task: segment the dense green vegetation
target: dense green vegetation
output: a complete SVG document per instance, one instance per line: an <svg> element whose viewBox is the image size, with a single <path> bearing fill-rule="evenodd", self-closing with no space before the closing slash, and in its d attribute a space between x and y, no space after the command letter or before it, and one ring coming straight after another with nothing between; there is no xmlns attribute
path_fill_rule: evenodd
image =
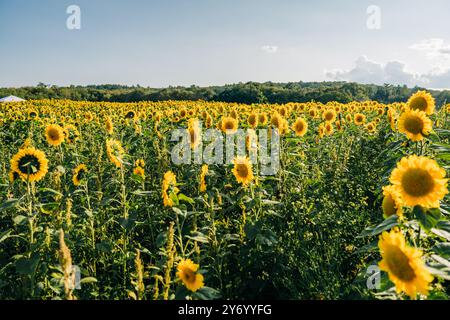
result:
<svg viewBox="0 0 450 320"><path fill-rule="evenodd" d="M138 86L106 85L73 86L67 87L48 86L41 83L35 87L9 88L0 88L0 96L15 95L27 99L67 99L79 101L97 101L120 102L183 100L192 100L217 101L247 103L278 103L315 101L325 103L331 101L346 103L353 101L375 100L382 103L405 102L411 94L423 88L409 88L405 86L398 86L386 85L382 86L340 82L329 82L261 83L249 82L222 86L200 87L196 86L184 87L152 88L146 88ZM450 91L431 91L435 98L438 106L450 101Z"/></svg>

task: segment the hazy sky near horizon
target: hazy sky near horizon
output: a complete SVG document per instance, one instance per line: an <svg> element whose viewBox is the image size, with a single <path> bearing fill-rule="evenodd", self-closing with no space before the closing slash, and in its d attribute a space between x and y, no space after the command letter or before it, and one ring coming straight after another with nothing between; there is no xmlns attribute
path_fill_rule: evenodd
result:
<svg viewBox="0 0 450 320"><path fill-rule="evenodd" d="M363 0L315 1L293 0L172 0L159 1L129 0L0 0L0 87L12 87L35 85L39 82L55 85L79 85L108 83L160 87L172 85L220 85L231 83L252 81L265 82L344 80L364 83L421 85L432 88L450 88L450 0L413 1ZM69 30L65 24L69 14L65 12L69 5L78 5L81 11L81 30ZM370 4L380 7L380 29L368 29L367 20L373 15L366 13Z"/></svg>

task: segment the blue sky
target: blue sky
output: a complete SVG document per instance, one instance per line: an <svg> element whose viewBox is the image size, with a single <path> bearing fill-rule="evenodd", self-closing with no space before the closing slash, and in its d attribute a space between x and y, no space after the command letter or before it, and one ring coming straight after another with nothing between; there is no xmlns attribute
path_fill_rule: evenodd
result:
<svg viewBox="0 0 450 320"><path fill-rule="evenodd" d="M77 85L111 83L160 87L171 85L222 85L228 83L252 81L271 82L343 80L373 83L416 84L434 88L450 88L450 22L448 18L450 2L446 0L412 1L401 0L391 1L378 0L368 1L342 0L338 1L266 0L174 0L163 1L122 0L0 0L0 87L13 87L36 84L40 82L58 85ZM81 30L69 30L66 26L68 5L79 5L81 12ZM365 24L369 16L366 11L369 5L377 5L381 11L381 30L369 30Z"/></svg>

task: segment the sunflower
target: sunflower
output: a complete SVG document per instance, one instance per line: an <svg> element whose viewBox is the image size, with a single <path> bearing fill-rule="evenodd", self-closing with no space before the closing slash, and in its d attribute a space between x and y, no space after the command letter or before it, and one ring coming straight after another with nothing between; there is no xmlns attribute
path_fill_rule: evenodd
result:
<svg viewBox="0 0 450 320"><path fill-rule="evenodd" d="M263 112L258 114L258 123L263 126L267 124L267 117L266 113Z"/></svg>
<svg viewBox="0 0 450 320"><path fill-rule="evenodd" d="M107 154L110 160L114 163L116 167L120 168L122 165L122 160L124 153L125 153L120 141L112 139L108 139L106 142Z"/></svg>
<svg viewBox="0 0 450 320"><path fill-rule="evenodd" d="M371 133L375 132L376 126L374 122L370 122L365 125L367 126L365 126L368 132Z"/></svg>
<svg viewBox="0 0 450 320"><path fill-rule="evenodd" d="M274 128L278 129L279 133L282 135L288 131L288 124L285 118L282 117L279 113L275 112L272 115L271 120L271 124Z"/></svg>
<svg viewBox="0 0 450 320"><path fill-rule="evenodd" d="M308 110L310 111L308 112L311 118L316 118L318 114L318 112L316 108L312 108Z"/></svg>
<svg viewBox="0 0 450 320"><path fill-rule="evenodd" d="M237 131L238 127L238 122L235 118L231 117L223 117L221 121L221 128L223 132L228 133L234 133Z"/></svg>
<svg viewBox="0 0 450 320"><path fill-rule="evenodd" d="M48 143L53 146L58 146L63 143L64 139L64 131L62 127L57 124L51 124L46 127L45 131L45 135Z"/></svg>
<svg viewBox="0 0 450 320"><path fill-rule="evenodd" d="M401 204L401 199L400 195L394 186L390 185L391 186L387 186L383 187L383 194L382 209L384 217L387 218L395 214L398 216L402 216L403 212Z"/></svg>
<svg viewBox="0 0 450 320"><path fill-rule="evenodd" d="M179 262L177 268L177 272L176 274L180 279L186 287L188 289L193 292L196 291L204 286L204 279L203 275L197 272L199 268L198 264L193 263L193 261L189 259L184 259Z"/></svg>
<svg viewBox="0 0 450 320"><path fill-rule="evenodd" d="M162 185L162 194L163 202L164 206L168 206L173 207L174 203L170 196L171 193L176 194L177 194L179 190L176 186L177 182L176 179L176 175L171 171L167 171L164 175Z"/></svg>
<svg viewBox="0 0 450 320"><path fill-rule="evenodd" d="M333 126L331 122L325 122L324 126L325 132L328 136L329 135L333 134L334 130Z"/></svg>
<svg viewBox="0 0 450 320"><path fill-rule="evenodd" d="M112 134L114 130L114 126L112 121L110 117L108 116L106 117L105 118L105 127L108 134Z"/></svg>
<svg viewBox="0 0 450 320"><path fill-rule="evenodd" d="M428 294L429 285L433 279L421 258L423 256L421 251L406 244L404 236L397 228L389 232L383 232L379 240L378 245L381 253L382 259L379 263L380 269L388 273L389 278L395 285L397 293L404 292L414 300L419 292L424 295Z"/></svg>
<svg viewBox="0 0 450 320"><path fill-rule="evenodd" d="M362 125L364 124L366 120L366 116L365 115L360 113L356 113L354 116L354 123L357 125Z"/></svg>
<svg viewBox="0 0 450 320"><path fill-rule="evenodd" d="M439 200L443 199L448 192L447 187L447 181L449 180L444 178L446 174L445 170L438 165L436 161L422 156L412 155L401 159L397 166L392 172L390 177L390 181L394 186L396 190L401 196L403 204L407 206L414 206L419 205L428 208L434 208L439 207Z"/></svg>
<svg viewBox="0 0 450 320"><path fill-rule="evenodd" d="M417 110L425 112L428 116L434 113L435 103L435 101L431 94L425 91L418 91L410 97L407 103L407 106L409 110Z"/></svg>
<svg viewBox="0 0 450 320"><path fill-rule="evenodd" d="M205 192L207 187L206 184L206 176L208 173L208 166L209 165L205 164L203 166L202 164L200 175L200 182L199 191L201 192Z"/></svg>
<svg viewBox="0 0 450 320"><path fill-rule="evenodd" d="M294 131L296 135L302 137L306 134L308 127L308 123L302 118L297 118L295 122L292 126L292 130Z"/></svg>
<svg viewBox="0 0 450 320"><path fill-rule="evenodd" d="M399 132L404 133L410 140L415 141L419 141L423 140L423 137L429 135L432 129L432 124L431 120L427 117L425 112L418 110L408 110L401 115L398 121L398 126Z"/></svg>
<svg viewBox="0 0 450 320"><path fill-rule="evenodd" d="M336 111L333 109L326 109L322 114L322 119L328 122L334 122L336 119Z"/></svg>
<svg viewBox="0 0 450 320"><path fill-rule="evenodd" d="M82 181L85 177L88 170L85 164L79 164L74 170L73 176L72 179L73 183L75 186L79 186Z"/></svg>
<svg viewBox="0 0 450 320"><path fill-rule="evenodd" d="M249 184L254 178L254 176L252 170L252 165L250 161L247 157L239 157L239 156L234 159L234 167L232 171L238 183L241 183L245 186Z"/></svg>
<svg viewBox="0 0 450 320"><path fill-rule="evenodd" d="M44 152L39 150L32 147L20 149L18 153L12 157L10 162L12 171L17 173L22 179L27 180L31 182L41 180L45 176L48 171L48 161Z"/></svg>
<svg viewBox="0 0 450 320"><path fill-rule="evenodd" d="M127 111L125 115L125 119L135 119L136 117L136 113L132 110L128 110L130 111Z"/></svg>
<svg viewBox="0 0 450 320"><path fill-rule="evenodd" d="M19 174L16 172L12 170L10 170L9 173L9 181L11 184L15 181L20 178Z"/></svg>
<svg viewBox="0 0 450 320"><path fill-rule="evenodd" d="M140 166L136 166L133 170L133 174L139 176L143 179L145 179L145 172L144 168Z"/></svg>
<svg viewBox="0 0 450 320"><path fill-rule="evenodd" d="M253 112L248 116L247 121L248 125L253 128L257 127L258 123L258 115L255 113Z"/></svg>

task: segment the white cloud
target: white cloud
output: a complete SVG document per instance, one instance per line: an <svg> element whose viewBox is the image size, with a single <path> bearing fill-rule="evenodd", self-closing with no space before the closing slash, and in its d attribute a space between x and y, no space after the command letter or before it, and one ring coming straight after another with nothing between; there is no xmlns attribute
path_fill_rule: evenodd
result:
<svg viewBox="0 0 450 320"><path fill-rule="evenodd" d="M261 47L261 50L267 53L276 53L278 51L278 47L277 46L269 45L265 45Z"/></svg>
<svg viewBox="0 0 450 320"><path fill-rule="evenodd" d="M409 71L404 63L397 61L391 61L384 64L370 60L366 56L362 56L357 59L353 68L348 70L339 69L329 70L325 70L325 75L331 80L356 82L370 84L377 84L381 85L385 83L397 85L420 86L430 88L450 88L450 69L436 69L424 74L420 74Z"/></svg>
<svg viewBox="0 0 450 320"><path fill-rule="evenodd" d="M419 42L410 46L409 48L415 50L424 54L429 61L433 68L438 69L450 69L450 44L445 43L444 39L436 38L432 38L430 39L426 39Z"/></svg>

